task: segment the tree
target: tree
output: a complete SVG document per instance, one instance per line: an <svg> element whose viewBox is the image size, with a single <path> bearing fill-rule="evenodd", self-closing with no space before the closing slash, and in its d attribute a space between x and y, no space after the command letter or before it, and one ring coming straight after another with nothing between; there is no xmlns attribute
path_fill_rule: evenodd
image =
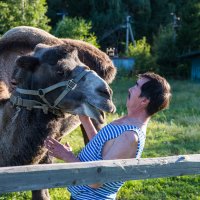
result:
<svg viewBox="0 0 200 200"><path fill-rule="evenodd" d="M103 0L99 1L91 0L56 0L58 1L51 0L47 0L49 7L54 13L54 18L50 17L54 22L62 17L55 14L64 11L71 17L79 17L92 22L92 29L97 37L101 46L104 50L108 47L114 47L118 48L118 52L124 52L125 46L126 32L121 25L126 25L126 17L127 15L131 16L133 34L136 40L141 39L144 35L149 43L153 44L154 35L158 35L161 27L166 27L170 25L172 26L173 20L173 16L169 15L173 12L181 19L181 25L177 31L177 36L176 40L177 50L181 53L191 50L199 49L200 39L200 23L199 25L200 17L200 6L199 0L192 0L188 1L184 0L109 0L111 1Z"/></svg>
<svg viewBox="0 0 200 200"><path fill-rule="evenodd" d="M149 23L151 16L151 5L150 0L123 0L125 7L129 14L130 15L132 16L133 26L134 31L135 29L135 38L138 39L142 39L144 35L145 36L148 36Z"/></svg>
<svg viewBox="0 0 200 200"><path fill-rule="evenodd" d="M93 0L67 0L67 11L69 15L69 16L74 17L78 17L76 16L86 19L90 19L91 21L92 12Z"/></svg>
<svg viewBox="0 0 200 200"><path fill-rule="evenodd" d="M154 37L154 42L152 47L153 51L153 55L155 56L156 61L159 66L159 73L160 73L167 76L174 76L178 75L177 69L178 61L178 53L175 41L174 40L174 33L172 28L171 25L166 27L161 27L158 34L155 36Z"/></svg>
<svg viewBox="0 0 200 200"><path fill-rule="evenodd" d="M163 1L157 0L150 0L151 8L151 16L149 22L148 34L148 38L151 43L153 43L153 39L154 35L158 34L158 31L159 33L161 27L165 27L172 23L173 17L172 19L171 13L174 12L175 12L176 5L175 1L177 0L162 0ZM181 0L178 0L179 1Z"/></svg>
<svg viewBox="0 0 200 200"><path fill-rule="evenodd" d="M123 4L122 0L114 0L106 1L108 0L97 1L93 0L91 6L92 4L92 8L90 16L93 23L93 29L97 36L103 49L110 46L115 47L119 47L117 46L121 45L122 41L125 41L125 30L121 32L121 28L116 31L111 32L114 30L119 26L125 23L126 18L127 14L124 8L124 4ZM107 37L102 40L102 36L103 36L107 33Z"/></svg>
<svg viewBox="0 0 200 200"><path fill-rule="evenodd" d="M177 43L179 50L180 54L185 53L191 51L199 50L200 48L200 4L199 0L193 0L191 1L186 1L184 5L181 7L180 12L181 24L180 28L177 32L178 34L177 39Z"/></svg>
<svg viewBox="0 0 200 200"><path fill-rule="evenodd" d="M48 9L47 11L47 15L51 20L49 24L51 25L53 29L54 29L56 25L58 22L59 21L64 17L62 16L65 16L69 14L68 4L68 0L47 0ZM72 9L70 6L70 10Z"/></svg>
<svg viewBox="0 0 200 200"><path fill-rule="evenodd" d="M17 26L24 25L37 27L45 30L49 32L50 28L47 24L50 20L45 16L46 10L47 12L46 0L39 0L35 1L27 0L7 0L5 1L0 1L0 8L1 12L0 19L0 34L4 33L10 29Z"/></svg>
<svg viewBox="0 0 200 200"><path fill-rule="evenodd" d="M55 36L65 38L71 38L85 41L90 43L98 47L98 45L96 39L96 37L93 32L92 34L91 31L92 26L91 22L87 22L83 19L79 18L73 18L65 17L64 19L57 23L56 29L54 33Z"/></svg>

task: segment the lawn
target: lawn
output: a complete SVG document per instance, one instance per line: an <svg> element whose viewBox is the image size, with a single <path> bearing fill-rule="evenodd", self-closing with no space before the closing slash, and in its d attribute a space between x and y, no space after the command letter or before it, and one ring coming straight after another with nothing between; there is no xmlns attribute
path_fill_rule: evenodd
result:
<svg viewBox="0 0 200 200"><path fill-rule="evenodd" d="M172 88L172 93L173 95L171 104L169 108L153 117L148 127L146 144L142 157L150 157L169 156L174 155L200 153L200 102L200 83L196 83L188 81L176 81L170 81ZM200 176L187 176L167 178L153 179L138 181L127 181L118 193L118 200L159 200L174 200L178 199L191 200L200 200ZM114 92L113 100L118 109L115 115L107 115L108 122L113 120L126 113L125 105L128 88L135 83L135 79L125 78L117 78L115 82L111 86ZM71 134L64 138L62 142L68 141L72 146L75 153L77 154L83 146L83 138L82 140L80 129L77 129ZM22 200L26 199L29 200L31 196L31 192L18 192L16 193L12 193L0 195L0 200ZM65 200L69 199L69 194L63 187L58 189L50 189L51 199L54 200Z"/></svg>

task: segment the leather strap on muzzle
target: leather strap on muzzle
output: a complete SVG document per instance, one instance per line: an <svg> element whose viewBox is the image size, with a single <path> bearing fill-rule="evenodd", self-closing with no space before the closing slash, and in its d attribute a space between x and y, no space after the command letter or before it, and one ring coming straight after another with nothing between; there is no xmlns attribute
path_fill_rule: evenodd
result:
<svg viewBox="0 0 200 200"><path fill-rule="evenodd" d="M49 113L47 112L49 111L57 115L58 115L63 112L57 106L59 103L70 91L75 89L78 83L81 79L83 77L89 72L91 71L87 70L83 70L78 76L73 79L67 81L63 81L43 89L33 90L24 89L20 88L16 88L16 91L21 94L29 95L38 96L41 98L44 103L38 102L40 101L25 99L23 99L19 96L14 96L12 93L10 100L11 101L13 105L17 106L24 107L29 110L30 110L33 108L37 108L42 109L45 114ZM55 100L53 105L51 105L45 97L46 94L60 87L65 87L65 88L59 96Z"/></svg>

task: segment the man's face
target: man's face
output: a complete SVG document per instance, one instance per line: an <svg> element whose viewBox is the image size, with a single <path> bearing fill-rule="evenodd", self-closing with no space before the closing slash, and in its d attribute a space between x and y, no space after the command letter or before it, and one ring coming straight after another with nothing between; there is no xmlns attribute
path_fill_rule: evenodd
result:
<svg viewBox="0 0 200 200"><path fill-rule="evenodd" d="M132 109L140 107L143 99L145 97L140 97L141 92L141 88L143 84L149 81L149 79L145 78L141 78L137 80L135 85L133 87L129 88L128 93L127 101L126 106L127 104L127 109Z"/></svg>

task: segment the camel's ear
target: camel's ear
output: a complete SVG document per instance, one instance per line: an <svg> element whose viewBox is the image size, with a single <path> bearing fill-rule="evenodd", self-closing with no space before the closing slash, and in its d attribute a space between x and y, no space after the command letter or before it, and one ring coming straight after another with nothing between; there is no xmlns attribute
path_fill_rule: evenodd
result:
<svg viewBox="0 0 200 200"><path fill-rule="evenodd" d="M78 50L75 48L72 52L72 54L74 57L78 57Z"/></svg>
<svg viewBox="0 0 200 200"><path fill-rule="evenodd" d="M39 64L39 59L31 56L23 56L19 57L16 61L17 66L18 66L22 68L27 70L34 71Z"/></svg>
<svg viewBox="0 0 200 200"><path fill-rule="evenodd" d="M76 62L80 63L81 62L78 56L78 50L76 48L74 49L69 53L70 57L72 57Z"/></svg>
<svg viewBox="0 0 200 200"><path fill-rule="evenodd" d="M76 48L72 50L69 54L71 57L75 59L78 58L78 50Z"/></svg>

